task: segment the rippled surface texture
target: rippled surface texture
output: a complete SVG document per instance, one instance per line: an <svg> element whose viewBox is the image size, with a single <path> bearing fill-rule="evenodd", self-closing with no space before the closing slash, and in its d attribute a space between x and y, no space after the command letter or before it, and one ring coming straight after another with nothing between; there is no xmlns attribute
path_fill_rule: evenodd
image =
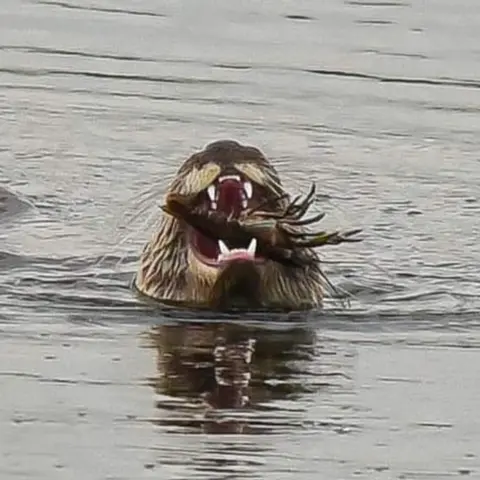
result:
<svg viewBox="0 0 480 480"><path fill-rule="evenodd" d="M319 479L436 479L480 475L478 402L480 397L479 245L480 181L480 6L476 0L422 2L352 0L235 2L126 0L1 0L0 33L0 477L7 479ZM184 158L210 141L229 137L260 147L277 166L289 190L307 191L311 179L319 185L318 208L326 211L328 227L365 228L364 243L330 248L326 255L331 280L352 296L350 309L328 301L324 312L297 318L260 316L201 318L190 312L160 311L139 302L128 287L166 185Z"/></svg>

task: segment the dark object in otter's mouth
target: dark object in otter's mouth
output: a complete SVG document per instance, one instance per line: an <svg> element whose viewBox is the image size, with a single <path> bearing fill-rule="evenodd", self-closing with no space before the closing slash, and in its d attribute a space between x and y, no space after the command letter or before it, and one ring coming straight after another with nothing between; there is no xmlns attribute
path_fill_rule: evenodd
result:
<svg viewBox="0 0 480 480"><path fill-rule="evenodd" d="M267 258L291 266L301 267L318 260L306 254L306 249L349 242L358 242L362 239L352 237L361 232L360 228L343 233L337 232L328 233L324 231L310 232L304 231L304 228L319 221L324 217L323 213L305 219L304 216L313 202L315 193L315 186L314 183L303 201L299 195L283 208L277 208L273 211L261 210L268 206L260 203L257 207L238 212L227 213L222 210L207 210L198 200L198 195L184 195L176 193L168 194L165 205L160 207L167 213L186 223L198 234L208 241L216 241L220 247L219 259L225 251L231 257L233 250L229 251L226 243L233 245L249 245L248 249L253 251L255 259L259 261ZM286 198L278 198L279 203Z"/></svg>

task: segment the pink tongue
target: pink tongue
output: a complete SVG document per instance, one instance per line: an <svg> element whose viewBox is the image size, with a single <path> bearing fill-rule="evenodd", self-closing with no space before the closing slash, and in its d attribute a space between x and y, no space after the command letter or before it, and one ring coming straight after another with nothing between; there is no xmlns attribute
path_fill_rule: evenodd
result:
<svg viewBox="0 0 480 480"><path fill-rule="evenodd" d="M233 261L242 260L246 260L251 261L255 258L246 251L241 251L239 252L235 252L228 255L228 257L222 260L222 263L227 263Z"/></svg>
<svg viewBox="0 0 480 480"><path fill-rule="evenodd" d="M236 217L241 213L242 207L242 186L240 182L232 179L228 179L221 182L218 186L218 193L217 208L222 211L228 214L233 213Z"/></svg>

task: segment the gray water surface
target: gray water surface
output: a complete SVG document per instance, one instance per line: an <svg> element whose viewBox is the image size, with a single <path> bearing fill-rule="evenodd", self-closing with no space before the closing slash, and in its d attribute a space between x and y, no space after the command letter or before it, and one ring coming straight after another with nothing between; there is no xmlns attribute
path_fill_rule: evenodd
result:
<svg viewBox="0 0 480 480"><path fill-rule="evenodd" d="M0 27L0 478L10 479L329 479L421 479L480 478L478 401L480 397L480 257L478 216L480 209L480 4L477 0L256 2L80 0L52 1L1 0ZM325 252L326 271L351 300L348 309L330 299L324 311L293 317L267 315L219 316L153 308L137 299L128 288L141 248L150 234L165 188L182 161L209 141L230 137L259 147L274 162L289 190L307 192L311 180L319 185L318 209L327 211L326 228L365 228L363 243L331 248Z"/></svg>

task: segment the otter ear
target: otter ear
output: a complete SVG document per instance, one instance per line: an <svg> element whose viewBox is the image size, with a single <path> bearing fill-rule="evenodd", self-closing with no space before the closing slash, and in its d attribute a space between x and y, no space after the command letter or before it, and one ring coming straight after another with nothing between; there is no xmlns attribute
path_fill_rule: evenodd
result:
<svg viewBox="0 0 480 480"><path fill-rule="evenodd" d="M169 190L172 192L187 195L196 194L209 187L220 174L221 170L220 166L214 163L209 162L201 166L197 165L188 170L180 171L178 175L173 181Z"/></svg>

